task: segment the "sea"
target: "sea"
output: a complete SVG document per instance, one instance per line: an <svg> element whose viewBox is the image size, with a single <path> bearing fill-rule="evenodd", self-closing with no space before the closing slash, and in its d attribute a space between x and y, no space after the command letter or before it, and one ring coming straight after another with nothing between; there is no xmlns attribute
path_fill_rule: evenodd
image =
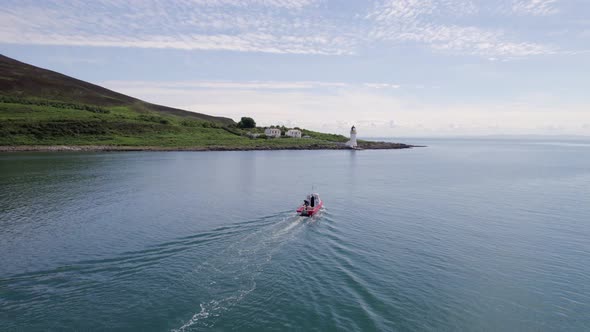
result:
<svg viewBox="0 0 590 332"><path fill-rule="evenodd" d="M426 147L399 150L323 151L25 153L0 153L0 331L590 331L590 139L549 137L530 139L496 138L409 138L397 140ZM318 192L325 205L321 212L312 218L297 216L295 210L310 192Z"/></svg>

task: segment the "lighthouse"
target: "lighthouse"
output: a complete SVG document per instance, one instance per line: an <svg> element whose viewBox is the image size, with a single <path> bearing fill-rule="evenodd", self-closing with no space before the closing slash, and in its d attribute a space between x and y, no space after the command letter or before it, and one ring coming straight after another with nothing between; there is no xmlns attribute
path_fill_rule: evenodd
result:
<svg viewBox="0 0 590 332"><path fill-rule="evenodd" d="M351 130L350 131L350 139L346 144L348 147L353 148L353 149L357 147L356 135L357 133L355 126L352 126Z"/></svg>

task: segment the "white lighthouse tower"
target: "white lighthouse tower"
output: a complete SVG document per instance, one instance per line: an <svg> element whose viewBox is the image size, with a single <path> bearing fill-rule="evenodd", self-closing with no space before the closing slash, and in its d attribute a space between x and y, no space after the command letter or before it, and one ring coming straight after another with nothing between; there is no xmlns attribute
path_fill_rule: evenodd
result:
<svg viewBox="0 0 590 332"><path fill-rule="evenodd" d="M349 147L355 149L353 148L357 148L357 142L356 138L357 132L355 126L352 126L350 133L350 140L345 144Z"/></svg>

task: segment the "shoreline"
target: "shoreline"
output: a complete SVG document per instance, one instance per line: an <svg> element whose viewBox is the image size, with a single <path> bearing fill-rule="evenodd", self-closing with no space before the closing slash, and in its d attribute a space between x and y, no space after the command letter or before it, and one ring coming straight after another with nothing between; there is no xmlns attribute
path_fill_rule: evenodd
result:
<svg viewBox="0 0 590 332"><path fill-rule="evenodd" d="M316 145L302 146L264 146L242 147L214 146L178 147L138 146L83 145L12 145L0 146L0 153L21 152L112 152L151 151L191 151L195 152L214 151L261 151L284 150L359 150L409 149L416 147L424 147L399 143L379 142L371 142L368 144L360 144L359 149L351 149L343 145L329 146Z"/></svg>

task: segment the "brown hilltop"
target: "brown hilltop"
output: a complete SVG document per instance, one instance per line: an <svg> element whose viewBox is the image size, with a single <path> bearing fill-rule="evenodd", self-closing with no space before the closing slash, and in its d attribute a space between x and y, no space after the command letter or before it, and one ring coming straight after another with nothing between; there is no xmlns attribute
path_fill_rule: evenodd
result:
<svg viewBox="0 0 590 332"><path fill-rule="evenodd" d="M149 103L105 88L52 71L21 62L0 54L0 95L19 97L34 98L71 103L94 105L102 107L126 106L133 110L141 113L150 111L160 113L164 115L169 114L190 118L198 119L226 124L234 124L233 120L228 118L212 116Z"/></svg>

